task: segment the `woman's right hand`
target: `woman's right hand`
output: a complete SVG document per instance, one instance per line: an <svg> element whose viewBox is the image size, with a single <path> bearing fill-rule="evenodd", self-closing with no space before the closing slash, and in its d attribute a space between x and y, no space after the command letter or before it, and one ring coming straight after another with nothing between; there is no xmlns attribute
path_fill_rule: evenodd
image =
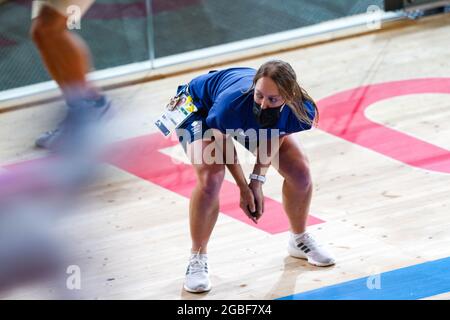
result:
<svg viewBox="0 0 450 320"><path fill-rule="evenodd" d="M250 186L246 185L240 188L240 207L245 213L248 217L250 219L255 223L257 223L257 219L256 218L252 213L256 212L255 199L253 193L253 191L248 187Z"/></svg>

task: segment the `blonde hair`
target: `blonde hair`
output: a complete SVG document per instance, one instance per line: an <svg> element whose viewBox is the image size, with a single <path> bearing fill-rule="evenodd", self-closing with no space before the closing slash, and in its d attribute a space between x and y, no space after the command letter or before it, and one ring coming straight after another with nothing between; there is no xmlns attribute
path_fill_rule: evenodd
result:
<svg viewBox="0 0 450 320"><path fill-rule="evenodd" d="M280 94L299 120L311 126L317 125L319 114L318 109L316 104L306 91L298 84L295 71L289 63L279 60L271 60L260 66L253 79L252 87L247 91L249 92L254 89L257 81L263 77L267 77L273 80L277 86ZM313 105L315 117L312 120L308 114L308 109L304 102L308 101Z"/></svg>

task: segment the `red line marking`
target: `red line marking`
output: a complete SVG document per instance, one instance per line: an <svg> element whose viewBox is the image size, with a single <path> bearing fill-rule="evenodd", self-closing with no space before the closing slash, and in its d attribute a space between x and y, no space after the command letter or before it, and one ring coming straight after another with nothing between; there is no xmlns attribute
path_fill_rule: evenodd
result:
<svg viewBox="0 0 450 320"><path fill-rule="evenodd" d="M319 128L336 136L382 154L388 157L421 169L444 173L450 173L450 152L444 149L398 131L373 122L364 115L364 110L373 103L394 97L412 94L435 93L450 93L450 78L433 78L398 81L369 85L345 91L326 98L318 102L321 115ZM188 198L196 183L194 170L190 165L178 164L169 157L158 150L173 146L178 142L163 138L161 134L157 133L115 143L107 153L105 160L110 163L141 178ZM266 212L258 224L254 225L243 213L239 207L239 191L237 186L225 180L220 194L221 212L227 215L252 226L273 234L286 231L289 227L287 218L280 203L272 199L265 197ZM46 159L37 159L7 166L6 169L12 170L34 165ZM1 186L11 190L11 175L1 180ZM310 215L308 225L322 223L322 221ZM16 184L26 183L23 179L19 179Z"/></svg>
<svg viewBox="0 0 450 320"><path fill-rule="evenodd" d="M321 117L319 128L331 134L412 166L441 173L450 173L450 151L434 145L406 134L373 122L364 115L364 110L373 103L394 97L412 94L437 93L450 93L450 78L432 78L389 82L365 86L345 91L318 101ZM141 178L188 198L196 183L194 170L190 165L178 164L159 150L176 145L177 141L166 140L158 133L123 141L113 144L104 159L110 163ZM266 213L256 226L247 219L239 207L239 191L237 186L225 180L220 194L221 210L224 214L272 234L287 231L289 226L287 218L280 203L266 196L265 200ZM5 166L8 171L34 165L46 159L38 159ZM11 191L11 176L6 176L0 182L2 188ZM308 225L322 223L322 221L310 215ZM14 184L27 183L22 178Z"/></svg>
<svg viewBox="0 0 450 320"><path fill-rule="evenodd" d="M116 166L134 175L190 199L192 191L196 184L196 176L193 168L191 165L175 163L174 159L158 150L176 145L178 142L163 138L161 134L156 133L116 143L110 150L105 158L107 162ZM283 232L289 230L289 223L282 207L281 203L265 196L265 212L258 224L255 224L248 219L239 207L239 188L234 184L228 181L224 181L220 193L220 211L228 216L254 227L272 234ZM307 224L312 225L325 222L310 215Z"/></svg>
<svg viewBox="0 0 450 320"><path fill-rule="evenodd" d="M364 113L365 109L376 102L403 95L437 93L444 94L450 94L450 78L427 78L410 80L396 81L365 86L345 91L320 100L318 104L320 115L319 128L331 134L374 151L391 158L417 168L442 173L450 173L450 151L391 128L376 123L366 117Z"/></svg>

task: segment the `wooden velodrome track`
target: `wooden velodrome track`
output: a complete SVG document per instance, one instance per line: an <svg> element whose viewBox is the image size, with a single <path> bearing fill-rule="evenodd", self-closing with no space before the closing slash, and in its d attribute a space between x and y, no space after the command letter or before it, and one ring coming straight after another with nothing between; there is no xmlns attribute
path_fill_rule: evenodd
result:
<svg viewBox="0 0 450 320"><path fill-rule="evenodd" d="M310 158L314 187L309 230L331 247L337 257L336 267L318 268L288 256L286 249L287 227L281 207L281 178L272 168L263 190L270 208L257 226L248 223L238 208L238 195L231 176L227 175L223 190L220 216L209 246L212 292L200 295L186 293L182 288L190 246L188 227L188 198L195 179L180 146L172 141L163 139L152 123L177 87L210 68L107 91L117 106L111 134L117 144L116 155L107 160L101 179L88 189L81 212L64 220L60 228L77 243L76 259L86 268L81 270L82 297L88 299L275 299L285 297L299 299L375 298L380 299L450 299L450 49L450 15L446 14L408 23L400 27L305 47L216 67L249 66L256 68L267 59L274 57L290 62L297 72L301 83L319 103L321 117L319 129L295 134ZM52 102L0 113L1 146L0 161L5 165L45 156L45 152L32 149L33 141L38 134L52 127L62 114L61 102ZM7 299L30 299L51 297L49 288L44 285L20 287L0 295ZM248 173L253 165L246 163L243 169ZM246 152L239 147L241 157Z"/></svg>

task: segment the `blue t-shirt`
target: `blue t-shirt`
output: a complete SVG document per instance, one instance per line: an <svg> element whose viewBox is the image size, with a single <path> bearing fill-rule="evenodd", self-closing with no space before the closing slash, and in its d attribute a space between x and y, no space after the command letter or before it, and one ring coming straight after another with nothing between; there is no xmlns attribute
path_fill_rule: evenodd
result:
<svg viewBox="0 0 450 320"><path fill-rule="evenodd" d="M241 129L245 131L249 129L254 129L258 131L260 127L256 120L252 110L253 106L253 90L247 92L252 85L256 70L251 68L231 68L218 71L213 71L195 78L189 84L189 91L199 109L207 110L206 123L210 128L218 129L225 134L227 129ZM276 127L281 135L297 132L310 129L310 125L299 120L287 105L283 107ZM304 103L308 110L308 114L312 120L315 115L313 104L309 101Z"/></svg>

